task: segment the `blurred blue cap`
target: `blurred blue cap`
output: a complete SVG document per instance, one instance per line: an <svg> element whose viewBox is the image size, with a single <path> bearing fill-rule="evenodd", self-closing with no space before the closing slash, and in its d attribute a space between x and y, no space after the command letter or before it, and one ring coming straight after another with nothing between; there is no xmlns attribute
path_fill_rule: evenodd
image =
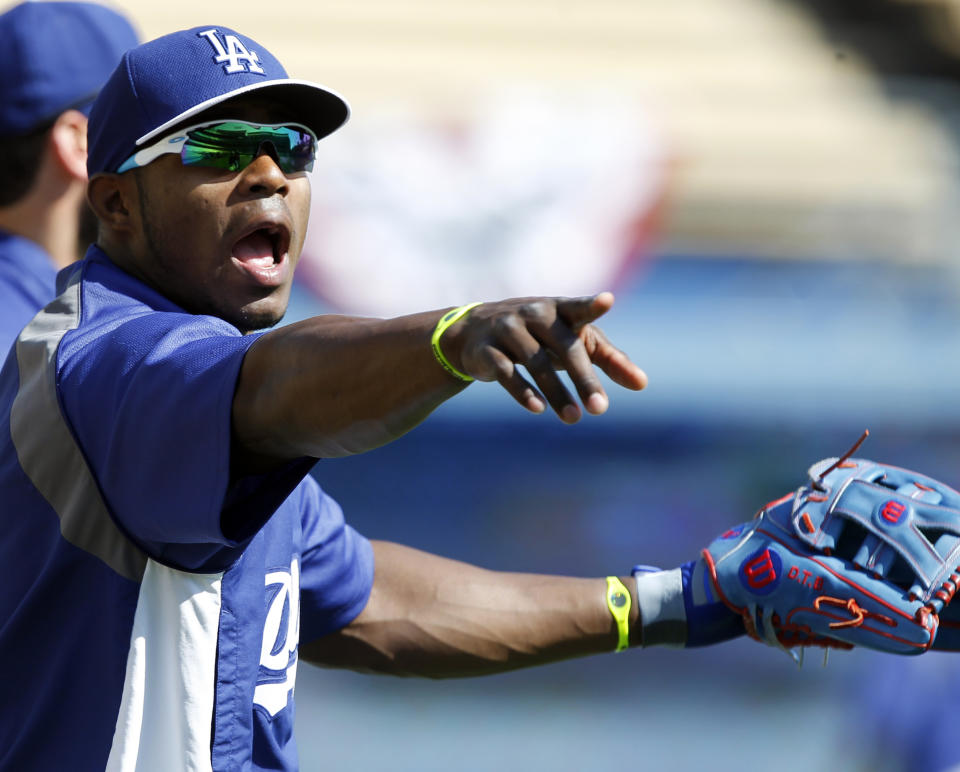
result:
<svg viewBox="0 0 960 772"><path fill-rule="evenodd" d="M289 107L290 121L304 124L313 130L319 139L338 129L349 117L349 106L342 96L316 83L291 79L279 61L258 42L225 27L210 25L175 32L140 45L126 53L100 93L91 111L88 129L88 175L114 171L139 148L186 122L202 122L201 113L228 100L255 94L268 95L271 100Z"/></svg>
<svg viewBox="0 0 960 772"><path fill-rule="evenodd" d="M94 98L119 61L123 52L138 44L138 36L128 20L116 12L100 5L77 2L24 2L0 15L0 50L4 54L3 75L0 79L0 136L18 136L51 122L63 111L72 108L88 113Z"/></svg>

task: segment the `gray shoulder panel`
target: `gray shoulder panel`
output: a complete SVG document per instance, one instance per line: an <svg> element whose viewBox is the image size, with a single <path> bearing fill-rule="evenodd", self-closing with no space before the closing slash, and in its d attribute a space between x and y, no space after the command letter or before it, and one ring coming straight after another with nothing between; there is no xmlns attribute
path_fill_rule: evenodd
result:
<svg viewBox="0 0 960 772"><path fill-rule="evenodd" d="M60 518L60 532L65 540L100 559L118 574L133 581L142 581L147 556L120 531L111 517L91 471L61 412L56 390L56 357L59 344L65 333L78 326L80 317L80 283L81 271L77 269L63 294L41 311L22 332L16 343L16 353L20 374L19 389L11 410L11 435L22 469Z"/></svg>

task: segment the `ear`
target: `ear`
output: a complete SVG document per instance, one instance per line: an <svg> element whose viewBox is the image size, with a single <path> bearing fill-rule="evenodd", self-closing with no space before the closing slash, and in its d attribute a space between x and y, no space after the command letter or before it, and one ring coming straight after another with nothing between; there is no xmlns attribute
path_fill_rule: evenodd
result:
<svg viewBox="0 0 960 772"><path fill-rule="evenodd" d="M102 226L115 231L129 231L132 225L131 221L133 208L130 204L133 200L132 182L129 175L109 174L98 174L91 179L87 186L87 201Z"/></svg>
<svg viewBox="0 0 960 772"><path fill-rule="evenodd" d="M53 157L64 174L79 181L86 181L87 177L86 163L87 157L87 117L82 113L73 109L62 112L55 122L50 132L50 144Z"/></svg>

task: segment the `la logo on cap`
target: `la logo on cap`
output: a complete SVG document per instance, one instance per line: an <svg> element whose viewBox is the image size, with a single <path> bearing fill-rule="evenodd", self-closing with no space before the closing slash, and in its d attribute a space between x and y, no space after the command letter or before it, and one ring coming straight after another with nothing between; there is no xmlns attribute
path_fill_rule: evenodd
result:
<svg viewBox="0 0 960 772"><path fill-rule="evenodd" d="M214 62L224 65L224 72L228 74L247 72L264 74L264 70L260 66L260 60L256 51L248 51L236 35L226 34L221 42L217 29L213 28L198 33L198 36L206 38L215 51ZM245 65L240 61L245 60Z"/></svg>

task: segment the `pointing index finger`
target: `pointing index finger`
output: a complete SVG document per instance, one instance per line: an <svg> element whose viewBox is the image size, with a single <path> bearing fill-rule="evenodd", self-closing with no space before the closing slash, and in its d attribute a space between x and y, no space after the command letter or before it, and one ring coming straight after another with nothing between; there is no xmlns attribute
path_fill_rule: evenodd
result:
<svg viewBox="0 0 960 772"><path fill-rule="evenodd" d="M574 332L578 332L583 327L604 315L612 308L615 299L612 292L604 291L595 295L561 300L557 302L557 313L560 318L569 325Z"/></svg>

